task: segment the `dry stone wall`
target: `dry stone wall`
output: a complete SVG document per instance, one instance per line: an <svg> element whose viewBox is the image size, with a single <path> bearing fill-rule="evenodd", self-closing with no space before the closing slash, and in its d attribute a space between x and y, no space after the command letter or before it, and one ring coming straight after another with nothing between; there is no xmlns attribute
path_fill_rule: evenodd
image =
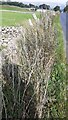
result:
<svg viewBox="0 0 68 120"><path fill-rule="evenodd" d="M17 61L18 63L18 59L17 52L18 52L17 47L17 40L21 38L23 30L23 27L22 26L18 27L0 27L0 48L2 53L3 61L5 56L9 56L10 60L13 62L17 63L15 62ZM12 60L13 60L14 61L12 61Z"/></svg>
<svg viewBox="0 0 68 120"><path fill-rule="evenodd" d="M20 27L16 27L12 26L13 27L0 27L0 120L1 120L2 116L2 99L3 101L2 94L3 96L2 88L3 90L2 86L2 82L4 82L5 85L5 81L1 78L3 77L2 74L2 67L4 63L7 58L11 61L10 62L17 64L18 64L19 60L19 57L17 53L18 51L17 44L17 40L21 38L23 30L23 27L19 26Z"/></svg>

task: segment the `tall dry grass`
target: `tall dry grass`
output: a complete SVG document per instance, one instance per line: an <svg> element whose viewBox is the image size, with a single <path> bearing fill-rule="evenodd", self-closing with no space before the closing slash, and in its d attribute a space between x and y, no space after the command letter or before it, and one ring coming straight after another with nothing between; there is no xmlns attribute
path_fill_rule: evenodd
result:
<svg viewBox="0 0 68 120"><path fill-rule="evenodd" d="M50 76L55 57L56 41L55 37L55 33L53 25L53 15L50 14L50 12L46 12L48 13L41 14L41 18L39 19L37 19L35 15L33 15L35 20L30 24L29 23L28 28L23 28L22 37L18 42L19 51L17 52L19 53L18 55L20 58L20 63L19 65L11 63L11 61L7 60L3 63L2 69L3 79L7 81L4 87L3 88L3 104L4 102L3 109L3 114L6 119L11 118L19 119L19 118L23 119L24 118L44 118L44 110L46 106L45 105L47 101L47 93L48 83Z"/></svg>
<svg viewBox="0 0 68 120"><path fill-rule="evenodd" d="M55 34L53 26L53 16L49 13L45 13L47 14L41 14L41 16L42 16L40 20L37 19L35 15L34 14L35 22L33 24L29 24L31 25L27 28L23 30L22 38L19 42L19 48L21 48L20 51L21 61L20 63L22 67L22 78L24 79L24 83L26 80L26 84L24 92L24 97L23 95L22 100L24 100L25 92L26 92L28 87L30 83L33 85L34 92L32 93L31 98L28 103L27 107L25 108L25 112L27 111L29 106L30 106L30 102L31 102L34 96L35 96L36 102L36 113L39 119L40 118L44 117L43 111L44 109L44 104L45 104L47 100L46 98L48 85L48 81L50 77L50 75L54 60L55 56L56 42L55 38Z"/></svg>

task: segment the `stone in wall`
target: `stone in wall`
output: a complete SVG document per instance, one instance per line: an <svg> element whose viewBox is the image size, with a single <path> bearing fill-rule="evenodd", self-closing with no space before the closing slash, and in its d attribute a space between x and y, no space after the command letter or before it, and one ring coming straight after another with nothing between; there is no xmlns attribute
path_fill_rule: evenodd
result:
<svg viewBox="0 0 68 120"><path fill-rule="evenodd" d="M23 30L23 27L21 26L17 27L11 26L9 27L0 27L0 49L2 50L3 56L5 56L6 55L12 60L13 58L13 62L17 63L16 62L16 59L18 62L17 58L18 60L17 50L18 52L17 47L17 40L21 38ZM4 58L4 57L3 57L3 58Z"/></svg>

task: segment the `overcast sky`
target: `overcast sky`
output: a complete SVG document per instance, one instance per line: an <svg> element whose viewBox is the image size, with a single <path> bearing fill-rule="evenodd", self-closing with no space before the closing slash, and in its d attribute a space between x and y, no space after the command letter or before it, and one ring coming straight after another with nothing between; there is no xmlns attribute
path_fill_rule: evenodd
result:
<svg viewBox="0 0 68 120"><path fill-rule="evenodd" d="M25 2L32 3L36 2L39 3L37 2L46 3L55 3L60 4L58 3L62 4L66 4L67 0L10 0L13 1ZM7 0L5 0L5 1L6 1Z"/></svg>
<svg viewBox="0 0 68 120"><path fill-rule="evenodd" d="M35 5L39 5L44 3L45 4L50 5L51 8L53 8L57 5L60 6L61 10L62 9L66 6L67 0L10 0L12 1L16 1L21 2L25 4L27 4L31 3ZM0 0L0 1L4 1L2 0ZM3 0L6 1L8 0Z"/></svg>

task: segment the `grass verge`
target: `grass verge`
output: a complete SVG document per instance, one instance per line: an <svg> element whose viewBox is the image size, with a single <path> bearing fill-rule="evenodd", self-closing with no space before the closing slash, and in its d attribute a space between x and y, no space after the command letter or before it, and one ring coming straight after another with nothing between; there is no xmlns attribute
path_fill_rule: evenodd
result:
<svg viewBox="0 0 68 120"><path fill-rule="evenodd" d="M64 47L63 34L60 22L60 16L57 15L54 20L54 28L55 26L57 30L56 33L56 39L57 43L56 52L56 57L54 65L52 70L51 77L50 81L49 82L48 94L50 97L52 101L50 103L50 117L57 118L65 118L66 116L66 62L65 58Z"/></svg>

